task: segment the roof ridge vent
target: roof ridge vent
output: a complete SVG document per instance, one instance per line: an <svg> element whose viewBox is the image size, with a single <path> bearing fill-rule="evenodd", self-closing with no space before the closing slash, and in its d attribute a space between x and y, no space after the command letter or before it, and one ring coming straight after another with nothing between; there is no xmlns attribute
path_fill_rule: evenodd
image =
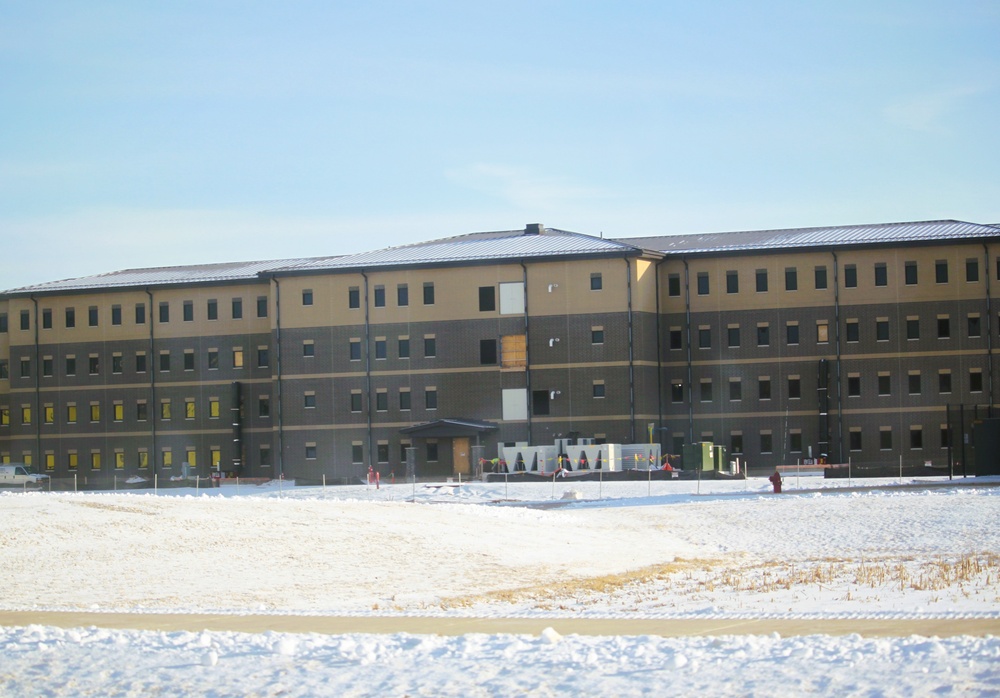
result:
<svg viewBox="0 0 1000 698"><path fill-rule="evenodd" d="M540 235L544 230L543 224L539 223L531 223L526 224L523 235Z"/></svg>

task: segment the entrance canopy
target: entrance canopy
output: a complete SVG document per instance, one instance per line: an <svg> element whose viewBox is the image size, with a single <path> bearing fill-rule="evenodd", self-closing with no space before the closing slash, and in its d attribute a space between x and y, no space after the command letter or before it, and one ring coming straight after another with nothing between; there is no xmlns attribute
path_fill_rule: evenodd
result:
<svg viewBox="0 0 1000 698"><path fill-rule="evenodd" d="M407 434L417 438L454 438L478 436L485 432L498 430L498 425L494 423L480 420L452 418L431 421L400 429L400 434Z"/></svg>

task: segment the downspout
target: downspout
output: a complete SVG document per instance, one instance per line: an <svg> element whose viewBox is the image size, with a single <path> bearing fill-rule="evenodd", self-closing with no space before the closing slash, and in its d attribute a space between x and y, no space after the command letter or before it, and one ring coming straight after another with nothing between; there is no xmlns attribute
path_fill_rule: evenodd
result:
<svg viewBox="0 0 1000 698"><path fill-rule="evenodd" d="M839 264L836 251L832 251L833 263L835 328L836 373L837 393L837 433L838 461L843 462L844 443L843 430L843 396L842 373L842 361L840 331L839 279Z"/></svg>
<svg viewBox="0 0 1000 698"><path fill-rule="evenodd" d="M988 416L992 418L993 412L993 407L995 403L993 373L993 334L991 328L992 305L991 296L989 255L988 246L984 242L984 271L986 295L986 318L985 329L987 340L987 382L989 401Z"/></svg>
<svg viewBox="0 0 1000 698"><path fill-rule="evenodd" d="M284 473L283 464L284 443L283 438L283 418L282 379L283 375L282 358L281 323L280 284L277 277L272 275L272 280L275 286L275 316L276 326L275 330L276 364L277 375L276 380L276 388L278 440L277 470L280 478Z"/></svg>
<svg viewBox="0 0 1000 698"><path fill-rule="evenodd" d="M658 412L657 425L657 441L662 443L663 415L662 371L661 334L660 299L659 269L660 265L666 260L662 259L654 265L655 312L655 326L656 338L655 342L657 374L657 408Z"/></svg>
<svg viewBox="0 0 1000 698"><path fill-rule="evenodd" d="M687 386L688 384L687 397L688 419L688 443L694 443L693 428L694 424L693 403L693 374L691 344L691 309L689 279L689 266L687 260L683 258L684 268L684 282L686 326L685 325L686 342Z"/></svg>
<svg viewBox="0 0 1000 698"><path fill-rule="evenodd" d="M636 443L635 428L635 400L634 377L633 319L632 294L632 283L631 264L629 258L625 257L627 289L627 329L629 380L629 403L630 425L630 443Z"/></svg>
<svg viewBox="0 0 1000 698"><path fill-rule="evenodd" d="M40 468L42 463L41 437L42 409L40 394L40 374L41 370L39 340L39 321L38 303L36 298L33 293L30 297L34 307L34 369L35 395L35 421L37 462L33 469L37 472L41 472Z"/></svg>
<svg viewBox="0 0 1000 698"><path fill-rule="evenodd" d="M158 455L156 449L156 416L157 412L155 379L156 373L154 365L155 358L154 323L154 300L152 292L147 288L144 290L149 300L149 306L147 317L149 324L149 354L147 365L150 377L150 396L147 414L150 424L150 458L152 465L152 471L155 478L157 471Z"/></svg>
<svg viewBox="0 0 1000 698"><path fill-rule="evenodd" d="M528 415L527 426L527 441L530 446L533 442L532 437L532 423L533 409L532 396L531 373L529 329L528 283L528 277L526 264L521 259L520 264L522 271L522 282L524 289L524 318L525 340L525 377L526 383Z"/></svg>
<svg viewBox="0 0 1000 698"><path fill-rule="evenodd" d="M375 464L375 458L373 447L372 407L371 382L371 365L369 299L369 280L365 271L361 270L361 274L364 280L365 335L364 340L365 364L366 421L368 454L368 464Z"/></svg>

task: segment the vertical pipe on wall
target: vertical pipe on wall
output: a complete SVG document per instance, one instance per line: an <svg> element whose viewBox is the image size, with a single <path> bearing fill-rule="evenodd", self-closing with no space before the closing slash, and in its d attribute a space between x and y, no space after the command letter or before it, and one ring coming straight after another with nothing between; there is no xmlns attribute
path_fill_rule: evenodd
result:
<svg viewBox="0 0 1000 698"><path fill-rule="evenodd" d="M843 396L842 373L842 360L840 334L839 276L839 265L837 253L831 252L833 260L834 298L834 321L836 364L837 402L837 462L843 462Z"/></svg>
<svg viewBox="0 0 1000 698"><path fill-rule="evenodd" d="M992 306L990 276L989 253L988 245L983 243L984 255L985 301L985 332L987 339L987 387L989 399L988 417L993 418L993 407L995 403L993 373L993 348L992 317Z"/></svg>
<svg viewBox="0 0 1000 698"><path fill-rule="evenodd" d="M691 344L691 308L689 278L689 267L687 259L683 259L684 269L685 320L685 328L687 383L688 436L688 443L694 443L693 385L693 374Z"/></svg>
<svg viewBox="0 0 1000 698"><path fill-rule="evenodd" d="M153 308L154 304L153 294L147 287L144 290L149 300L149 306L146 314L149 325L149 354L147 362L147 368L150 378L150 388L149 407L147 411L147 417L150 423L150 452L149 456L153 473L155 478L157 470L158 455L156 451L156 414L157 410L154 360L155 344Z"/></svg>
<svg viewBox="0 0 1000 698"><path fill-rule="evenodd" d="M370 315L369 304L369 279L363 268L360 272L364 282L364 332L365 372L365 385L364 389L366 405L366 422L368 463L372 465L375 461L373 448L372 404L371 385Z"/></svg>
<svg viewBox="0 0 1000 698"><path fill-rule="evenodd" d="M655 343L657 375L657 440L661 445L662 452L666 453L663 442L663 402L662 379L662 358L660 304L660 288L659 279L660 265L666 260L662 259L655 264L654 269L655 313L655 325L656 338Z"/></svg>
<svg viewBox="0 0 1000 698"><path fill-rule="evenodd" d="M628 257L623 260L626 265L627 309L627 332L628 354L629 387L630 443L636 443L635 426L635 402L634 371L633 322L632 285L631 263Z"/></svg>
<svg viewBox="0 0 1000 698"><path fill-rule="evenodd" d="M532 435L532 421L533 411L530 354L528 282L527 268L525 262L521 259L520 264L522 271L522 282L524 289L524 319L525 341L525 375L527 399L527 441L529 445L533 444Z"/></svg>
<svg viewBox="0 0 1000 698"><path fill-rule="evenodd" d="M37 461L33 463L35 472L41 472L40 468L42 461L41 428L42 418L42 408L40 400L40 374L41 370L39 340L39 316L37 300L33 293L30 297L34 308L34 355L33 366L35 395L34 415L35 427L36 455Z"/></svg>

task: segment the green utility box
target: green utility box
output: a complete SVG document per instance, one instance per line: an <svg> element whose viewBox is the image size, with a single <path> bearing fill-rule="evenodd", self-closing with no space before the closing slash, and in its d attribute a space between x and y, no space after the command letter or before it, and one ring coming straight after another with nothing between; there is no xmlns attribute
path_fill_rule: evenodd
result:
<svg viewBox="0 0 1000 698"><path fill-rule="evenodd" d="M713 459L714 469L718 471L725 470L729 470L730 467L727 458L727 449L725 446L715 445L713 449Z"/></svg>
<svg viewBox="0 0 1000 698"><path fill-rule="evenodd" d="M694 443L684 444L682 452L683 466L685 470L710 470L715 469L713 449L714 444L711 442L698 442Z"/></svg>

